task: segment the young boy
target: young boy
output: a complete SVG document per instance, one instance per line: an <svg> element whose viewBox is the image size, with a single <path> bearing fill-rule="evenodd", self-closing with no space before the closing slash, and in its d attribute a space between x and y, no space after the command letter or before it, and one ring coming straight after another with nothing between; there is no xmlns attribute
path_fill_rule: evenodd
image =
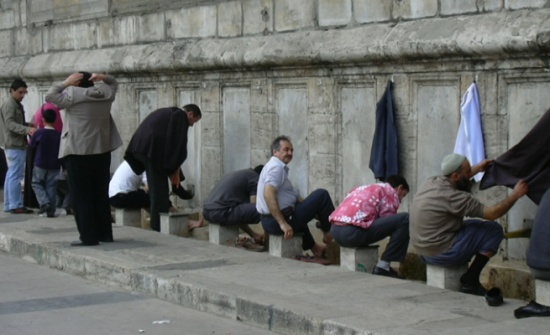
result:
<svg viewBox="0 0 550 335"><path fill-rule="evenodd" d="M36 131L31 139L29 146L32 148L36 148L36 152L32 180L32 187L35 193L40 206L39 214L42 216L46 213L47 217L55 217L57 177L60 169L60 163L58 156L60 141L60 133L54 127L54 123L56 119L56 112L51 109L47 109L42 112L42 117L44 121L45 127Z"/></svg>

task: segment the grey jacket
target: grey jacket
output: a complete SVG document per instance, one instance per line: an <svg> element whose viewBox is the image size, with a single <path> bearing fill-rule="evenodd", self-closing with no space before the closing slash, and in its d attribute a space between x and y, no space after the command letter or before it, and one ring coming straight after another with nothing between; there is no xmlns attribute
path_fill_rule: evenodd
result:
<svg viewBox="0 0 550 335"><path fill-rule="evenodd" d="M85 88L72 86L67 87L62 83L57 83L52 86L46 95L45 100L65 109L65 119L63 125L59 154L59 158L71 155L89 155L105 153L114 150L122 145L122 141L110 112L112 103L115 99L118 85L114 77L108 76L102 83L93 87Z"/></svg>
<svg viewBox="0 0 550 335"><path fill-rule="evenodd" d="M2 105L0 108L0 147L7 149L26 149L27 145L26 136L29 129L24 117L25 113L22 105L10 96Z"/></svg>

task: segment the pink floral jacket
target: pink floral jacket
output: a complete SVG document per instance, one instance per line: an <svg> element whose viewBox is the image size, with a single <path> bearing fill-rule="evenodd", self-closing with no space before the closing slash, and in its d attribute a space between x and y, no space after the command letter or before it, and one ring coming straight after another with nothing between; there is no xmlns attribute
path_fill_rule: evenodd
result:
<svg viewBox="0 0 550 335"><path fill-rule="evenodd" d="M353 225L368 229L375 219L396 214L400 204L400 200L396 191L390 184L384 183L377 183L368 185L360 186L354 189L348 194L344 200L329 217L329 221L336 225Z"/></svg>

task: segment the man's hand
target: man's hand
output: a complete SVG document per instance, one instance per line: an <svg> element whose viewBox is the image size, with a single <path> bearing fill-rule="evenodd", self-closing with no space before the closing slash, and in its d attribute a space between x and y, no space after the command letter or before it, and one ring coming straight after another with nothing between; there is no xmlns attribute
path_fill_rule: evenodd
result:
<svg viewBox="0 0 550 335"><path fill-rule="evenodd" d="M519 180L515 186L512 192L512 194L516 196L517 199L521 198L523 196L528 193L528 187L527 183L523 180Z"/></svg>
<svg viewBox="0 0 550 335"><path fill-rule="evenodd" d="M471 170L471 174L470 178L476 175L477 173L486 171L487 167L495 161L491 159L484 159L484 160L477 164L478 165L473 166Z"/></svg>
<svg viewBox="0 0 550 335"><path fill-rule="evenodd" d="M284 239L291 239L293 236L293 229L288 223L284 222L285 223L280 224L280 227L284 234L284 236L283 234Z"/></svg>
<svg viewBox="0 0 550 335"><path fill-rule="evenodd" d="M94 82L99 81L100 81L104 80L105 76L104 74L94 73L93 73L90 78L90 81Z"/></svg>
<svg viewBox="0 0 550 335"><path fill-rule="evenodd" d="M29 127L27 131L27 134L31 136L35 133L36 129L37 128L31 127Z"/></svg>
<svg viewBox="0 0 550 335"><path fill-rule="evenodd" d="M170 181L172 185L179 185L180 183L180 169L179 169L170 176Z"/></svg>
<svg viewBox="0 0 550 335"><path fill-rule="evenodd" d="M78 72L72 74L64 80L63 84L66 86L76 86L79 84L83 77L83 74Z"/></svg>

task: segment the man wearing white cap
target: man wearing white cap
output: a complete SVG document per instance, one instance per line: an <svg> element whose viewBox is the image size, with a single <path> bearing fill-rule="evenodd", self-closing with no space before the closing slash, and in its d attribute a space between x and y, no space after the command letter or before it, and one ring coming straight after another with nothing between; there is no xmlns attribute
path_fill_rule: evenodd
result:
<svg viewBox="0 0 550 335"><path fill-rule="evenodd" d="M527 184L521 180L516 184L512 192L500 203L489 207L482 204L469 193L470 180L474 175L485 170L491 161L485 160L472 167L464 155L452 154L444 157L441 166L442 175L429 178L421 185L412 202L410 209L410 241L426 263L438 266L451 267L466 264L475 256L466 273L462 275L460 279L462 292L477 295L485 295L486 291L479 281L480 273L490 258L496 253L503 238L502 228L498 223L493 221L507 213L516 201L528 192ZM464 220L465 216L475 218L480 218L488 220L472 219Z"/></svg>

